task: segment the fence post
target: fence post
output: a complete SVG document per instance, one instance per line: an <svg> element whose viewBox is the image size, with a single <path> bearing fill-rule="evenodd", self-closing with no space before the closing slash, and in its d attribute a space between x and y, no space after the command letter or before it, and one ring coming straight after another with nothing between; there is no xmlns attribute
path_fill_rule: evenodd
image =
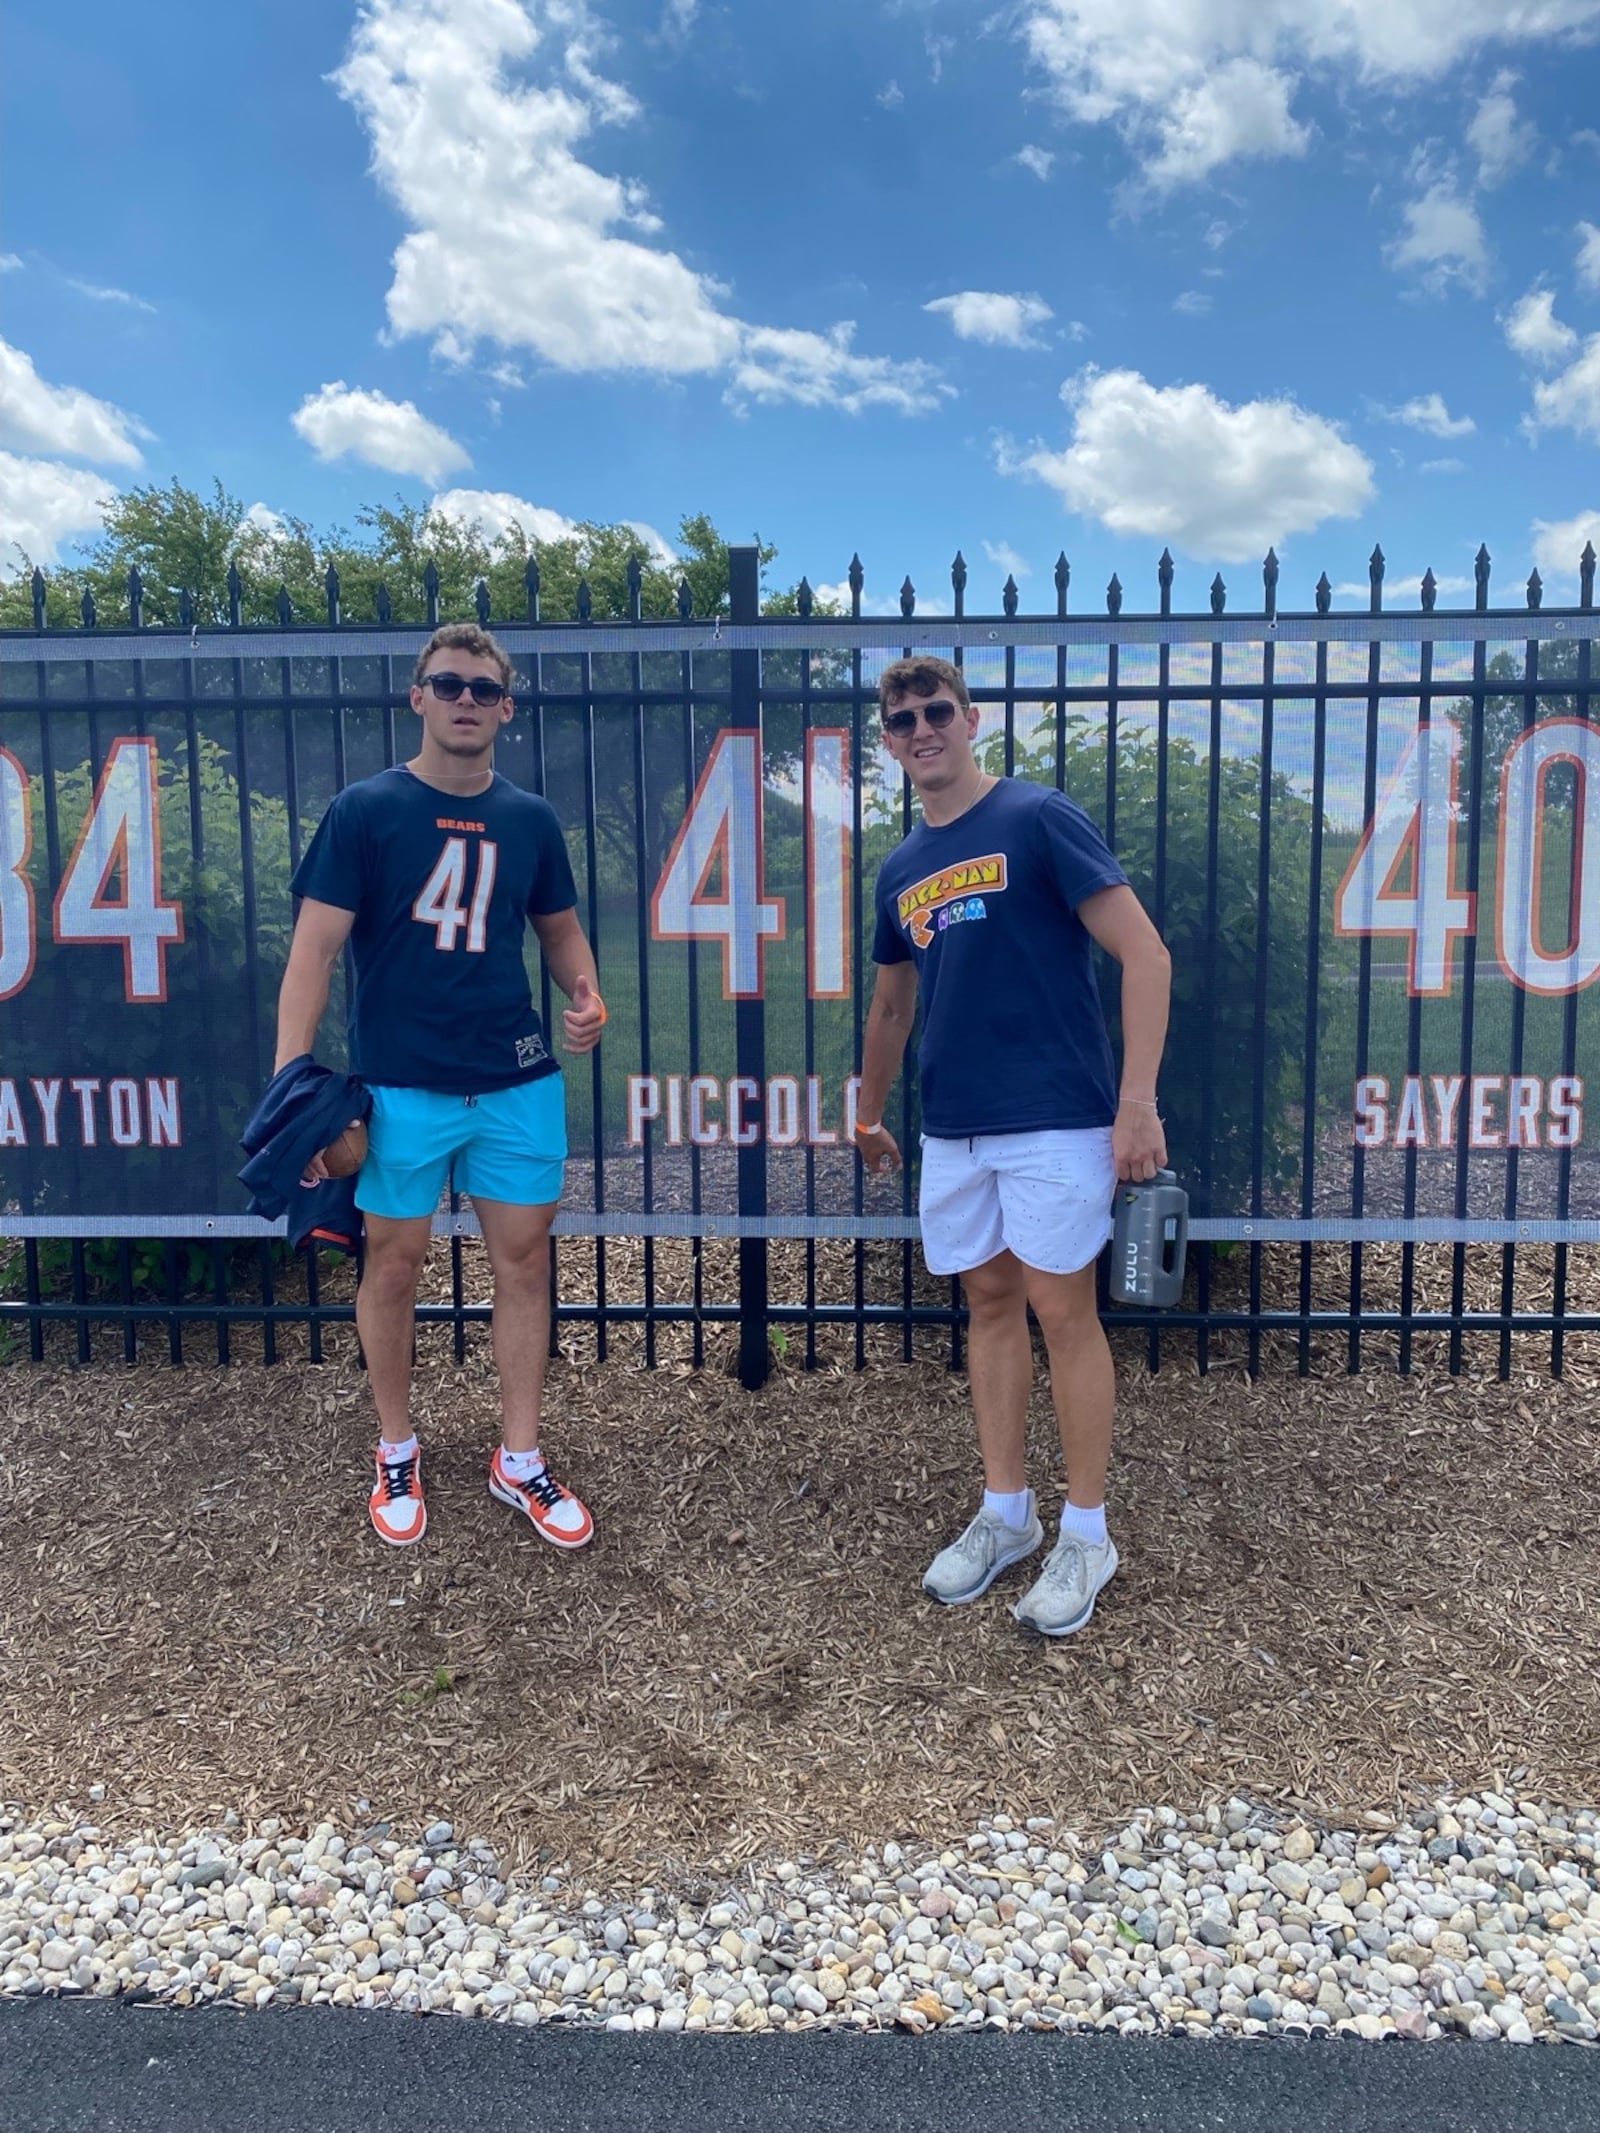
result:
<svg viewBox="0 0 1600 2133"><path fill-rule="evenodd" d="M765 1003L762 997L740 999L736 1005L737 1074L760 1091L754 1104L746 1107L745 1118L759 1123L756 1139L738 1150L739 1212L746 1217L765 1217L767 1212ZM740 1338L739 1377L745 1389L758 1389L769 1375L769 1253L765 1236L745 1236L740 1238L739 1265ZM758 764L764 769L759 652L736 650L730 654L730 726L756 732ZM736 626L755 624L760 612L759 551L754 545L729 548L730 620Z"/></svg>

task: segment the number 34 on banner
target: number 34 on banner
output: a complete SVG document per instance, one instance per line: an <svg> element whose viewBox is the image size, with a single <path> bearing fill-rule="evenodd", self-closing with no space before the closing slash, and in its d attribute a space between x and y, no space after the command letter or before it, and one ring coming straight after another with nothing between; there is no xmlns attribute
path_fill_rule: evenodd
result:
<svg viewBox="0 0 1600 2133"><path fill-rule="evenodd" d="M766 942L787 936L784 899L766 895L764 883L760 736L754 729L730 728L718 732L651 901L652 932L657 940L716 941L722 948L724 993L734 999L762 996ZM805 788L808 987L812 998L847 998L850 994L850 952L847 926L851 854L849 733L832 728L806 733Z"/></svg>
<svg viewBox="0 0 1600 2133"><path fill-rule="evenodd" d="M166 949L184 938L182 906L162 897L156 742L148 738L119 737L112 743L85 822L53 900L53 938L60 944L120 943L123 953L125 998L131 1002L163 1002L167 996ZM33 843L28 773L10 752L0 748L0 1001L19 993L32 975L36 953L36 913L33 887L27 869Z"/></svg>

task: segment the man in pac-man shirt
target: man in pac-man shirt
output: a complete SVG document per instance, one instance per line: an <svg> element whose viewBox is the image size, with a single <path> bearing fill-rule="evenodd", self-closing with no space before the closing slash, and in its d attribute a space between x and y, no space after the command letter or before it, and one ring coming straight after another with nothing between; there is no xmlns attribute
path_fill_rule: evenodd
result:
<svg viewBox="0 0 1600 2133"><path fill-rule="evenodd" d="M919 1056L924 1131L919 1206L925 1260L934 1274L960 1274L970 1310L970 1379L985 1476L983 1503L970 1524L928 1567L923 1587L947 1605L976 1600L1004 1569L1036 1553L1045 1537L1025 1468L1025 1425L1032 1374L1029 1305L1044 1332L1068 1486L1058 1542L1013 1614L1047 1636L1081 1629L1118 1564L1103 1508L1115 1397L1112 1358L1095 1308L1094 1263L1109 1237L1116 1180L1152 1178L1167 1156L1155 1095L1170 995L1170 958L1106 843L1083 810L1060 792L985 774L972 751L980 717L956 667L922 656L891 663L879 683L885 745L920 797L923 819L882 867L876 891L876 988L865 1036L855 1140L869 1170L900 1163L900 1150L882 1121L922 991L923 1028ZM1119 1095L1091 957L1096 942L1121 963L1124 1054Z"/></svg>
<svg viewBox="0 0 1600 2133"><path fill-rule="evenodd" d="M368 1514L380 1539L397 1546L420 1540L426 1525L419 1447L409 1413L415 1294L435 1212L448 1179L472 1198L494 1275L493 1344L501 1391L503 1441L492 1458L488 1487L555 1547L578 1549L593 1536L589 1510L550 1473L538 1444L550 1318L549 1234L561 1193L567 1148L563 1080L531 997L523 950L531 923L551 979L571 1000L562 1022L569 1051L592 1051L606 1020L593 954L577 919L574 881L561 828L549 803L494 771L494 737L513 714L510 661L493 636L471 624L440 627L419 656L410 700L423 728L416 756L340 792L327 812L291 884L301 903L279 1002L277 1068L310 1053L327 1003L331 973L350 939L357 968L350 1067L371 1089L370 1143L355 1189L367 1240L356 1315L381 1431Z"/></svg>

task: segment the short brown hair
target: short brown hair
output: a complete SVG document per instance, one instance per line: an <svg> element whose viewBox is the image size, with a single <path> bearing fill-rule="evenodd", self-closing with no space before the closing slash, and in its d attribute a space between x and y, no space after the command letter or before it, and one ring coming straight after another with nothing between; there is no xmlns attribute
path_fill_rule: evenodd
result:
<svg viewBox="0 0 1600 2133"><path fill-rule="evenodd" d="M959 669L944 659L927 654L896 659L885 668L880 678L878 692L880 714L889 709L892 702L907 696L930 698L942 690L949 690L963 710L970 708L970 697Z"/></svg>
<svg viewBox="0 0 1600 2133"><path fill-rule="evenodd" d="M413 678L414 686L422 685L429 661L436 652L447 649L462 652L474 657L493 661L499 669L502 687L509 692L512 685L512 669L510 659L498 642L487 630L474 623L449 623L437 628L419 654Z"/></svg>

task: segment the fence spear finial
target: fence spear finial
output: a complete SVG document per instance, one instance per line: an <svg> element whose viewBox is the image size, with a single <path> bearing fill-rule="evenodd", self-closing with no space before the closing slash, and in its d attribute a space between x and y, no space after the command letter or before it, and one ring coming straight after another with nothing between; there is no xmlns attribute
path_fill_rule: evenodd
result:
<svg viewBox="0 0 1600 2133"><path fill-rule="evenodd" d="M42 570L36 566L32 573L30 583L34 629L39 630L44 628L46 613L46 581Z"/></svg>
<svg viewBox="0 0 1600 2133"><path fill-rule="evenodd" d="M904 579L899 593L900 609L903 618L911 618L915 613L916 595L912 579L907 575Z"/></svg>
<svg viewBox="0 0 1600 2133"><path fill-rule="evenodd" d="M97 613L95 600L92 591L87 589L83 592L80 608L83 626L91 629L96 627Z"/></svg>
<svg viewBox="0 0 1600 2133"><path fill-rule="evenodd" d="M968 569L962 552L958 549L951 565L951 580L954 599L955 614L958 618L964 615L964 600L968 577Z"/></svg>
<svg viewBox="0 0 1600 2133"><path fill-rule="evenodd" d="M1580 607L1586 611L1593 610L1596 569L1596 554L1592 541L1587 541L1580 560Z"/></svg>
<svg viewBox="0 0 1600 2133"><path fill-rule="evenodd" d="M1214 577L1210 590L1210 598L1211 610L1214 615L1224 614L1226 603L1226 586L1219 571Z"/></svg>
<svg viewBox="0 0 1600 2133"><path fill-rule="evenodd" d="M1164 546L1158 564L1159 611L1164 615L1171 613L1171 598L1175 572L1175 566L1169 548Z"/></svg>
<svg viewBox="0 0 1600 2133"><path fill-rule="evenodd" d="M1070 565L1063 551L1058 554L1054 572L1054 580L1057 596L1057 617L1065 616L1067 612L1068 594L1070 582Z"/></svg>
<svg viewBox="0 0 1600 2133"><path fill-rule="evenodd" d="M1435 612L1437 593L1437 581L1430 565L1425 573L1420 586L1420 597L1422 610L1427 613Z"/></svg>
<svg viewBox="0 0 1600 2133"><path fill-rule="evenodd" d="M1008 574L1002 593L1003 612L1007 618L1014 618L1017 612L1019 601L1019 593L1014 574Z"/></svg>
<svg viewBox="0 0 1600 2133"><path fill-rule="evenodd" d="M1543 587L1539 571L1535 568L1528 579L1526 589L1526 601L1529 611L1537 611L1541 608Z"/></svg>
<svg viewBox="0 0 1600 2133"><path fill-rule="evenodd" d="M439 621L439 573L435 562L430 558L424 568L423 583L427 607L427 621L430 628L437 628Z"/></svg>
<svg viewBox="0 0 1600 2133"><path fill-rule="evenodd" d="M194 597L191 591L186 587L180 587L178 597L179 601L178 616L180 627L192 630L195 622Z"/></svg>
<svg viewBox="0 0 1600 2133"><path fill-rule="evenodd" d="M630 619L638 622L642 614L642 562L636 551L630 555L627 562L626 575Z"/></svg>
<svg viewBox="0 0 1600 2133"><path fill-rule="evenodd" d="M375 607L377 622L383 626L390 624L392 609L390 596L386 583L380 580L375 589Z"/></svg>
<svg viewBox="0 0 1600 2133"><path fill-rule="evenodd" d="M143 580L138 564L130 566L127 576L127 590L130 628L137 630L142 626Z"/></svg>
<svg viewBox="0 0 1600 2133"><path fill-rule="evenodd" d="M693 617L693 592L687 577L681 577L676 596L676 608L680 620L687 621Z"/></svg>
<svg viewBox="0 0 1600 2133"><path fill-rule="evenodd" d="M1122 607L1123 591L1119 576L1114 573L1108 584L1106 594L1106 603L1108 614L1115 616L1119 615Z"/></svg>
<svg viewBox="0 0 1600 2133"><path fill-rule="evenodd" d="M237 562L235 558L228 563L227 588L230 626L237 629L242 623L242 581Z"/></svg>
<svg viewBox="0 0 1600 2133"><path fill-rule="evenodd" d="M1382 593L1386 563L1381 546L1375 545L1369 560L1369 605L1371 613L1379 613L1382 608Z"/></svg>
<svg viewBox="0 0 1600 2133"><path fill-rule="evenodd" d="M340 620L341 594L340 576L336 567L331 561L327 568L324 581L329 627L338 627Z"/></svg>
<svg viewBox="0 0 1600 2133"><path fill-rule="evenodd" d="M859 620L861 609L861 597L864 584L864 573L858 553L854 553L847 574L847 582L851 593L852 617Z"/></svg>
<svg viewBox="0 0 1600 2133"><path fill-rule="evenodd" d="M796 608L800 617L809 618L813 613L815 596L807 578L803 576L796 590Z"/></svg>
<svg viewBox="0 0 1600 2133"><path fill-rule="evenodd" d="M576 607L577 619L584 624L593 620L593 606L592 589L586 577L579 580L576 591Z"/></svg>
<svg viewBox="0 0 1600 2133"><path fill-rule="evenodd" d="M474 591L475 613L480 627L488 628L491 617L491 597L488 582L483 576L479 576L475 584Z"/></svg>
<svg viewBox="0 0 1600 2133"><path fill-rule="evenodd" d="M1491 566L1491 556L1485 544L1481 544L1475 560L1474 571L1476 608L1480 613L1488 609Z"/></svg>
<svg viewBox="0 0 1600 2133"><path fill-rule="evenodd" d="M1317 613L1326 615L1331 609L1332 585L1325 570L1319 577L1315 590L1315 602Z"/></svg>
<svg viewBox="0 0 1600 2133"><path fill-rule="evenodd" d="M288 626L292 624L293 618L292 602L285 583L280 582L276 605L278 619L281 626Z"/></svg>
<svg viewBox="0 0 1600 2133"><path fill-rule="evenodd" d="M527 619L531 622L538 622L540 618L541 573L537 552L530 552L525 565L524 576Z"/></svg>

